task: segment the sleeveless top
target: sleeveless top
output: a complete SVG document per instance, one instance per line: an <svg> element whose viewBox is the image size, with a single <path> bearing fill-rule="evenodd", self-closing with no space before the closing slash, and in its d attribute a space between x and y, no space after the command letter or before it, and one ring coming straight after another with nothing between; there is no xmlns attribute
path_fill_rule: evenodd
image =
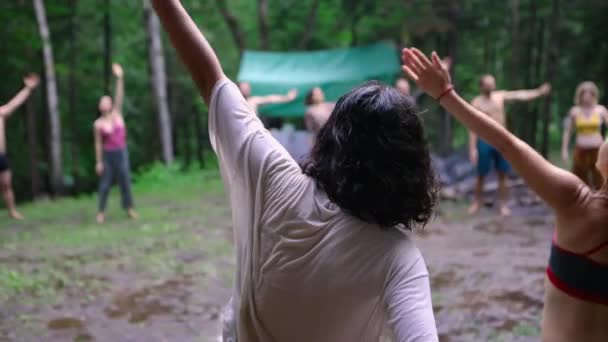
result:
<svg viewBox="0 0 608 342"><path fill-rule="evenodd" d="M593 136L601 133L602 120L601 111L594 109L590 117L586 117L579 111L575 118L575 123L577 135L582 136Z"/></svg>
<svg viewBox="0 0 608 342"><path fill-rule="evenodd" d="M554 238L553 240L547 273L548 280L557 288L570 296L580 300L604 305L608 305L608 264L601 264L591 259L590 256L608 245L607 241L584 253L574 253L559 246Z"/></svg>
<svg viewBox="0 0 608 342"><path fill-rule="evenodd" d="M101 129L102 138L103 142L103 147L105 151L113 151L120 150L126 148L126 128L124 124L121 124L115 120L112 125L113 127L111 131L107 131L103 129Z"/></svg>

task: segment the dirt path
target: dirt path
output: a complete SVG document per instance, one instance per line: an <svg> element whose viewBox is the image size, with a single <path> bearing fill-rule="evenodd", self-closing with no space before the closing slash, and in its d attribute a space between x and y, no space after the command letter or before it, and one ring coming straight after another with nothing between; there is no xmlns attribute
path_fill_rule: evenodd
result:
<svg viewBox="0 0 608 342"><path fill-rule="evenodd" d="M424 255L430 272L434 306L438 328L442 341L538 341L539 329L543 303L544 275L552 232L552 219L542 206L516 212L520 216L503 219L495 216L493 212L486 212L471 221L461 215L465 208L450 208L443 211L448 213L441 217L418 237L418 245Z"/></svg>
<svg viewBox="0 0 608 342"><path fill-rule="evenodd" d="M82 228L83 236L69 244L76 232L68 231L65 236L48 236L34 225L6 228L0 236L6 238L14 231L28 230L29 240L3 244L0 253L0 275L9 279L2 290L10 294L0 298L0 341L217 341L221 308L228 300L233 268L229 210L222 193L207 195L198 202L155 203L158 218L140 222L120 221L101 230L94 226ZM442 341L537 341L542 305L543 279L551 233L551 218L541 206L515 213L521 216L505 219L495 218L489 211L471 220L463 215L464 207L444 204L441 216L416 238L430 270L437 323ZM42 242L35 239L39 236L45 236Z"/></svg>

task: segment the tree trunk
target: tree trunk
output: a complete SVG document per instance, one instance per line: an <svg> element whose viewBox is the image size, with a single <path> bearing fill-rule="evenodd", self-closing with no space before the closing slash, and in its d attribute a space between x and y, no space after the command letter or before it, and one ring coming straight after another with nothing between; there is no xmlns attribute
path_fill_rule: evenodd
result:
<svg viewBox="0 0 608 342"><path fill-rule="evenodd" d="M63 181L61 135L61 124L58 101L58 96L52 47L45 9L43 0L33 0L43 47L43 53L45 69L45 73L49 120L50 142L49 144L51 165L50 168L50 175L51 189L54 194L60 194L63 186Z"/></svg>
<svg viewBox="0 0 608 342"><path fill-rule="evenodd" d="M305 30L299 43L297 47L301 50L306 50L314 33L318 16L318 11L320 0L314 0L312 5L305 24L304 29Z"/></svg>
<svg viewBox="0 0 608 342"><path fill-rule="evenodd" d="M543 19L540 19L538 24L537 41L537 49L535 59L535 71L534 69L535 74L534 79L538 81L541 79L542 73L543 59L545 47L545 25ZM538 148L538 137L537 135L539 119L539 111L543 104L536 104L534 111L531 117L531 126L532 134L530 143L535 149Z"/></svg>
<svg viewBox="0 0 608 342"><path fill-rule="evenodd" d="M533 61L533 55L536 35L537 13L536 1L530 1L530 22L524 26L528 28L527 33L528 39L525 41L528 47L525 51L525 56L524 65L526 69L525 74L524 85L526 89L532 89L535 85L532 83L537 81L533 79L534 74ZM525 106L525 117L520 120L520 125L519 130L522 134L522 138L528 143L530 143L532 139L531 122L534 110L537 104L538 103L527 103Z"/></svg>
<svg viewBox="0 0 608 342"><path fill-rule="evenodd" d="M26 111L28 150L29 148L29 167L30 189L32 199L36 199L40 191L40 181L38 148L38 143L37 120L34 105L34 98L29 98L25 107Z"/></svg>
<svg viewBox="0 0 608 342"><path fill-rule="evenodd" d="M174 159L173 152L173 144L171 128L172 128L167 95L167 80L165 60L160 29L160 23L156 14L151 8L149 0L144 0L144 4L147 20L147 29L149 41L149 55L152 77L152 86L156 103L158 110L158 118L160 138L162 150L162 159L166 165L172 164Z"/></svg>
<svg viewBox="0 0 608 342"><path fill-rule="evenodd" d="M111 94L112 56L112 44L111 15L110 0L105 0L104 7L104 51L104 89L106 94Z"/></svg>
<svg viewBox="0 0 608 342"><path fill-rule="evenodd" d="M244 33L239 24L236 18L232 12L228 8L225 0L216 0L217 5L223 17L231 32L236 45L241 55L246 48L246 41Z"/></svg>
<svg viewBox="0 0 608 342"><path fill-rule="evenodd" d="M552 83L555 77L557 66L556 64L559 56L559 32L561 16L560 15L560 0L552 0L551 26L548 51L546 65L546 81ZM552 99L552 94L546 97L543 108L543 137L541 151L543 156L547 159L550 147L549 134L550 114Z"/></svg>
<svg viewBox="0 0 608 342"><path fill-rule="evenodd" d="M268 0L258 0L257 3L259 29L260 33L260 45L263 50L270 50L270 34L268 20Z"/></svg>
<svg viewBox="0 0 608 342"><path fill-rule="evenodd" d="M459 41L458 30L458 25L460 14L460 8L458 0L452 0L449 5L447 14L451 27L447 39L448 52L447 55L451 58L452 62L450 73L454 74L457 61ZM442 109L442 124L440 144L440 149L442 153L447 154L452 152L453 144L453 119L450 113Z"/></svg>
<svg viewBox="0 0 608 342"><path fill-rule="evenodd" d="M76 105L77 97L77 88L76 71L77 65L76 30L77 30L75 21L77 4L77 0L70 0L70 7L72 11L70 15L69 26L69 34L70 38L69 49L69 107L70 139L70 149L71 171L74 179L73 190L74 194L78 194L80 190L80 182L79 153L78 145L80 136L78 126Z"/></svg>

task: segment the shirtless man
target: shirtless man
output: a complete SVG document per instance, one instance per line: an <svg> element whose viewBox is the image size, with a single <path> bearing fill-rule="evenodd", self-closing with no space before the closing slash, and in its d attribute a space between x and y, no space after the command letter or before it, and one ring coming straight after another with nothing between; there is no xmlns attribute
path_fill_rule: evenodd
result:
<svg viewBox="0 0 608 342"><path fill-rule="evenodd" d="M277 95L255 96L251 96L251 85L247 82L239 82L239 88L242 94L253 109L257 113L260 106L271 104L278 104L291 102L295 100L298 94L297 89L293 89L289 91L286 95Z"/></svg>
<svg viewBox="0 0 608 342"><path fill-rule="evenodd" d="M11 174L6 154L5 120L20 106L25 102L32 92L39 85L39 77L33 73L24 78L24 88L7 103L4 105L0 106L0 191L2 194L10 217L17 220L23 219L22 215L16 210L15 202L11 182Z"/></svg>
<svg viewBox="0 0 608 342"><path fill-rule="evenodd" d="M478 212L482 204L482 196L484 188L485 178L490 173L493 163L499 175L499 187L500 209L501 215L506 216L510 215L510 210L508 207L508 191L506 183L507 174L510 170L509 164L500 152L482 140L478 139L477 135L470 131L469 153L472 164L477 166L478 175L474 201L468 211L470 215ZM530 101L548 95L551 90L550 84L546 83L542 85L537 89L512 91L496 90L496 85L495 78L491 75L483 75L480 80L480 86L481 94L472 100L471 104L476 108L485 113L501 125L506 126L505 102Z"/></svg>
<svg viewBox="0 0 608 342"><path fill-rule="evenodd" d="M314 87L307 95L305 99L306 108L305 117L305 122L306 128L311 134L311 146L313 146L316 139L316 136L328 119L333 111L335 106L335 102L326 102L324 93L320 87Z"/></svg>

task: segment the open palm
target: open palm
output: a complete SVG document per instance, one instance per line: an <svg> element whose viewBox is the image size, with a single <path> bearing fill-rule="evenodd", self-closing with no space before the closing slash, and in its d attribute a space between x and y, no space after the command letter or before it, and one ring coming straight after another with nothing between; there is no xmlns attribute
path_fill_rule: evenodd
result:
<svg viewBox="0 0 608 342"><path fill-rule="evenodd" d="M432 55L432 61L419 50L414 48L411 49L407 48L402 51L403 69L405 75L415 82L421 89L436 99L440 95L451 86L451 81L447 66L438 56L434 51Z"/></svg>

